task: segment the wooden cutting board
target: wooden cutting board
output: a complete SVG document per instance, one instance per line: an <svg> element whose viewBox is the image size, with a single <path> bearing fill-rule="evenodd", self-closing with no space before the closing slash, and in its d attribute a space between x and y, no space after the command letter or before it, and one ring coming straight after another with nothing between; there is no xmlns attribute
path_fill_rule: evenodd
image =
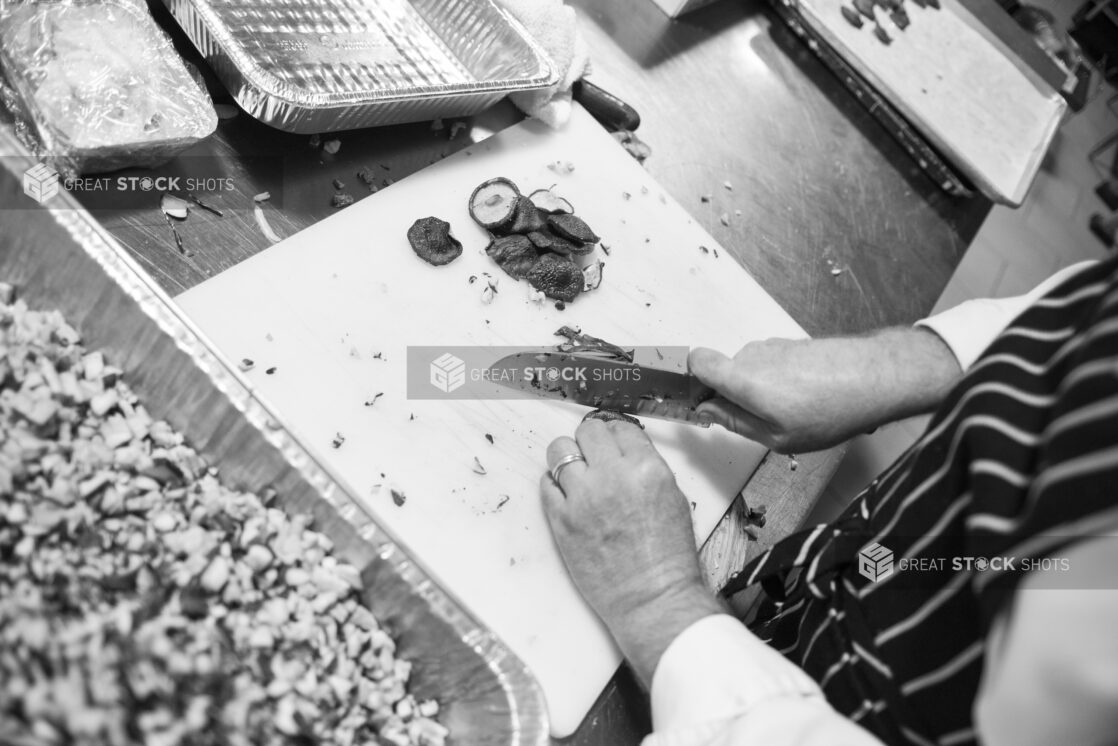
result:
<svg viewBox="0 0 1118 746"><path fill-rule="evenodd" d="M585 411L575 405L531 400L450 402L406 399L406 352L409 345L552 345L559 326L570 325L623 345L710 346L731 353L750 340L773 336L802 337L805 333L710 236L580 108L567 128L555 133L531 121L511 128L377 193L178 297L188 315L231 361L253 360L245 379L286 424L422 563L531 667L548 699L554 735L573 732L621 660L603 626L581 600L566 573L549 533L537 494L547 445L555 436L572 433ZM466 202L476 184L495 176L511 177L524 191L554 185L610 246L601 288L582 296L562 311L530 301L527 284L504 275L483 253L488 237L469 219ZM763 447L719 430L649 420L648 429L694 507L696 539L705 539L764 455ZM404 236L412 221L431 214L448 220L464 246L463 256L446 267L431 267L415 257ZM467 280L485 271L500 279L493 303L482 304L479 284ZM406 496L403 506L393 501L392 488ZM487 473L476 473L475 457Z"/></svg>

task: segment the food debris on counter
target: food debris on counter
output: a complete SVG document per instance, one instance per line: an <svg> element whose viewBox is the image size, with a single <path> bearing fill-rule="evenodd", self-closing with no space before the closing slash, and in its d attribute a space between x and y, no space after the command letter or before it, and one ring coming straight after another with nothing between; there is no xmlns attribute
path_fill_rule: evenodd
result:
<svg viewBox="0 0 1118 746"><path fill-rule="evenodd" d="M710 203L712 199L712 195L708 194L704 194L699 197L702 204Z"/></svg>
<svg viewBox="0 0 1118 746"><path fill-rule="evenodd" d="M719 219L723 226L730 226L730 218L728 214L724 212L720 214Z"/></svg>
<svg viewBox="0 0 1118 746"><path fill-rule="evenodd" d="M347 207L351 205L355 202L355 198L351 194L342 191L338 191L331 197L331 206L339 209Z"/></svg>
<svg viewBox="0 0 1118 746"><path fill-rule="evenodd" d="M178 220L183 220L187 219L189 212L189 205L187 201L175 195L168 193L163 193L161 197L161 209L167 215Z"/></svg>
<svg viewBox="0 0 1118 746"><path fill-rule="evenodd" d="M192 252L186 250L176 225L177 222L185 221L189 212L189 205L183 200L173 195L164 193L161 199L160 208L169 227L170 227L177 250L184 256L193 256Z"/></svg>
<svg viewBox="0 0 1118 746"><path fill-rule="evenodd" d="M499 501L495 508L495 512L501 510L501 508L511 500L510 496L506 494L501 494Z"/></svg>
<svg viewBox="0 0 1118 746"><path fill-rule="evenodd" d="M238 365L238 367L241 371L246 372L251 370L254 368L255 364L253 360L248 358L242 358Z"/></svg>
<svg viewBox="0 0 1118 746"><path fill-rule="evenodd" d="M272 228L263 211L262 204L270 200L270 192L265 191L257 194L253 197L254 203L254 217L264 236L272 243L277 243L282 239Z"/></svg>
<svg viewBox="0 0 1118 746"><path fill-rule="evenodd" d="M619 130L611 134L634 159L639 163L643 164L647 158L651 156L652 152L651 147L641 140L634 132L626 130Z"/></svg>
<svg viewBox="0 0 1118 746"><path fill-rule="evenodd" d="M277 369L277 367L273 366L266 369L265 373L268 375L272 375L276 373Z"/></svg>
<svg viewBox="0 0 1118 746"><path fill-rule="evenodd" d="M723 187L728 191L733 191L733 186L731 182L727 180L723 183Z"/></svg>
<svg viewBox="0 0 1118 746"><path fill-rule="evenodd" d="M489 433L485 433L484 436L485 438L490 444L494 444L495 440L493 435Z"/></svg>
<svg viewBox="0 0 1118 746"><path fill-rule="evenodd" d="M762 505L756 507L748 506L745 518L747 524L761 528L765 527L766 521L767 506Z"/></svg>
<svg viewBox="0 0 1118 746"><path fill-rule="evenodd" d="M473 464L472 469L476 474L482 475L486 475L487 471L478 458L475 456L473 460Z"/></svg>
<svg viewBox="0 0 1118 746"><path fill-rule="evenodd" d="M455 140L460 133L468 128L469 126L466 122L459 120L451 124L448 139Z"/></svg>
<svg viewBox="0 0 1118 746"><path fill-rule="evenodd" d="M328 154L333 155L337 154L340 150L341 146L341 140L334 138L336 139L331 139L323 143L322 148L323 151Z"/></svg>
<svg viewBox="0 0 1118 746"><path fill-rule="evenodd" d="M364 406L369 407L375 405L378 399L384 395L383 392L377 392L371 399L368 399L364 402Z"/></svg>
<svg viewBox="0 0 1118 746"><path fill-rule="evenodd" d="M589 265L583 269L584 283L584 292L597 289L601 284L603 280L605 263L599 259L593 264Z"/></svg>
<svg viewBox="0 0 1118 746"><path fill-rule="evenodd" d="M220 210L204 202L191 192L187 192L187 198L201 209L205 210L218 217L224 217L224 213Z"/></svg>
<svg viewBox="0 0 1118 746"><path fill-rule="evenodd" d="M575 165L569 161L556 161L546 165L548 169L560 175L568 175L575 170Z"/></svg>
<svg viewBox="0 0 1118 746"><path fill-rule="evenodd" d="M345 436L337 432L331 443L333 448L338 449L343 445L345 441Z"/></svg>
<svg viewBox="0 0 1118 746"><path fill-rule="evenodd" d="M376 183L376 174L370 167L365 166L356 173L356 177L368 188L370 192L375 193L378 189Z"/></svg>

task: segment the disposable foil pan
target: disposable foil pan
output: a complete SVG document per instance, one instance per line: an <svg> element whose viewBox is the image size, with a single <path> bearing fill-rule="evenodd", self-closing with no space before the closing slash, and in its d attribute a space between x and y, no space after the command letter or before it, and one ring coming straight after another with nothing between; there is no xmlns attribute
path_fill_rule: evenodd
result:
<svg viewBox="0 0 1118 746"><path fill-rule="evenodd" d="M241 107L252 116L281 130L306 134L477 113L512 92L549 87L559 79L548 57L519 23L489 0L163 0Z"/></svg>
<svg viewBox="0 0 1118 746"><path fill-rule="evenodd" d="M31 308L61 310L91 348L104 349L155 418L168 420L212 464L219 467L222 480L231 487L255 491L275 488L280 507L291 514L310 513L317 527L332 539L341 558L363 569L365 603L398 640L400 654L415 663L410 686L418 699L435 698L443 705L439 718L451 731L451 744L542 746L548 742L548 719L541 691L522 662L420 567L387 531L382 530L343 486L329 476L252 393L167 297L99 225L65 190L50 200L51 210L22 195L22 174L35 164L8 129L0 126L0 205L14 206L0 212L0 281L12 283Z"/></svg>

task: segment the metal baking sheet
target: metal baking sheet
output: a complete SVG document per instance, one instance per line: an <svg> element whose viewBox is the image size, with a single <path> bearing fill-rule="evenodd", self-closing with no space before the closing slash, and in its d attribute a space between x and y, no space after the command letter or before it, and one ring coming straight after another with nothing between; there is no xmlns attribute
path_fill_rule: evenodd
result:
<svg viewBox="0 0 1118 746"><path fill-rule="evenodd" d="M778 15L807 45L869 112L905 149L921 169L947 193L955 196L972 197L974 193L971 188L944 160L880 92L863 79L861 75L816 32L805 24L794 0L772 0L771 5Z"/></svg>
<svg viewBox="0 0 1118 746"><path fill-rule="evenodd" d="M885 45L874 35L874 24L868 21L856 29L840 15L843 0L789 0L807 25L902 113L911 124L966 177L991 200L1014 206L1022 204L1066 110L1066 101L957 0L941 0L941 10L905 4L911 23L902 30L877 6L878 21L892 41Z"/></svg>
<svg viewBox="0 0 1118 746"><path fill-rule="evenodd" d="M414 662L411 689L419 699L436 698L442 706L439 720L451 730L450 743L492 746L542 746L548 742L548 716L541 691L523 663L430 577L400 544L365 512L349 490L325 472L283 426L281 421L183 316L154 282L66 191L51 199L51 209L40 206L22 193L23 172L35 164L7 127L0 127L0 199L4 238L0 246L0 281L12 283L31 308L59 309L80 332L88 347L105 350L155 417L167 420L211 463L219 467L223 481L235 488L257 491L275 488L280 506L289 513L312 513L317 528L331 537L341 558L363 569L366 604L396 637L401 655Z"/></svg>
<svg viewBox="0 0 1118 746"><path fill-rule="evenodd" d="M549 59L523 27L490 0L291 0L279 4L265 0L163 0L244 111L275 128L298 133L314 133L477 113L512 92L550 87L559 79Z"/></svg>

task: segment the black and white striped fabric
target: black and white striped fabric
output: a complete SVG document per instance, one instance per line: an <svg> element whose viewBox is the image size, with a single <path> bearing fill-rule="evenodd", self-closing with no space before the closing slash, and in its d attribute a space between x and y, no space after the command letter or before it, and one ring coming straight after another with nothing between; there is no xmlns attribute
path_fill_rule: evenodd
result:
<svg viewBox="0 0 1118 746"><path fill-rule="evenodd" d="M951 746L977 743L972 716L990 626L1024 576L1024 559L1048 557L1078 540L1118 527L1118 261L1117 257L1076 274L1029 308L1001 334L951 393L914 446L861 493L837 521L793 534L748 565L723 592L727 595L759 582L768 595L752 628L763 639L813 676L835 708L890 744ZM894 565L925 559L923 569L897 571L873 581L858 571L859 552L875 543L894 554ZM1013 569L981 567L977 558L1016 557ZM957 568L956 557L975 561Z"/></svg>

